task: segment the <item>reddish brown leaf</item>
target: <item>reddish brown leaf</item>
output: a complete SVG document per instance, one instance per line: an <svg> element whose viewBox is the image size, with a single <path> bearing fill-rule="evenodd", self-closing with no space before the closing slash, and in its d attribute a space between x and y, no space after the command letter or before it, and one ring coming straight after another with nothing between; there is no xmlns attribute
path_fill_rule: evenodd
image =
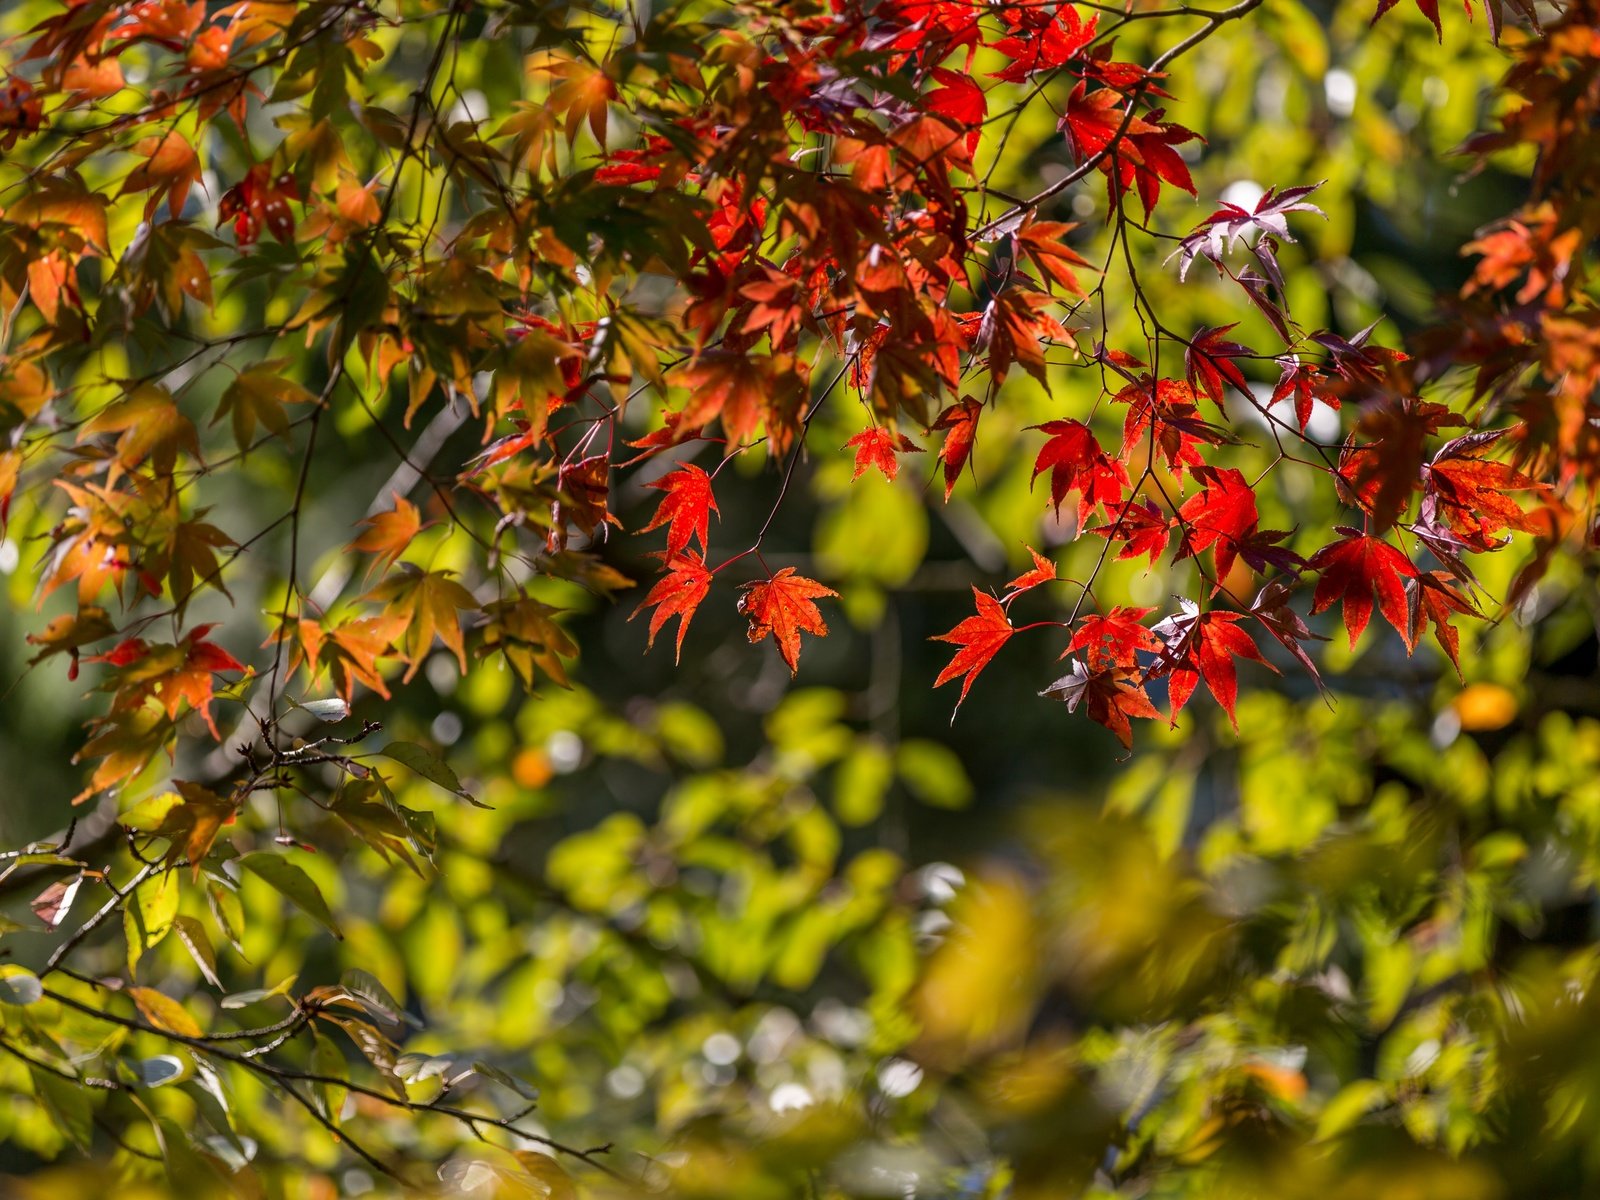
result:
<svg viewBox="0 0 1600 1200"><path fill-rule="evenodd" d="M1168 677L1169 704L1173 721L1192 696L1202 679L1237 730L1235 711L1238 687L1234 659L1245 658L1277 670L1264 658L1250 635L1237 624L1245 618L1241 614L1212 611L1202 613L1192 601L1180 600L1181 614L1166 619L1154 628L1166 644L1152 674Z"/></svg>
<svg viewBox="0 0 1600 1200"><path fill-rule="evenodd" d="M1313 613L1321 613L1337 602L1343 602L1343 617L1352 649L1369 622L1376 592L1378 606L1387 621L1404 637L1410 636L1404 580L1418 576L1418 571L1404 553L1384 540L1364 535L1354 530L1339 528L1347 537L1320 550L1309 560L1309 569L1321 572L1313 599Z"/></svg>
<svg viewBox="0 0 1600 1200"><path fill-rule="evenodd" d="M797 574L793 567L784 567L767 580L747 584L739 601L739 611L749 619L748 640L756 644L771 633L793 675L797 671L801 632L826 637L827 627L814 602L816 598L836 596L836 592L813 580Z"/></svg>
<svg viewBox="0 0 1600 1200"><path fill-rule="evenodd" d="M1465 615L1479 617L1483 615L1470 599L1452 586L1450 572L1437 571L1418 575L1405 584L1407 601L1408 621L1404 634L1409 648L1413 650L1431 622L1436 642L1445 652L1460 678L1459 648L1460 632L1450 623L1456 615Z"/></svg>
<svg viewBox="0 0 1600 1200"><path fill-rule="evenodd" d="M971 454L979 418L982 412L982 404L971 397L964 397L940 414L933 425L934 429L947 431L938 456L943 465L946 503L950 499L955 485Z"/></svg>
<svg viewBox="0 0 1600 1200"><path fill-rule="evenodd" d="M1131 717L1158 719L1160 714L1135 676L1111 665L1094 671L1080 661L1073 660L1070 674L1055 681L1039 694L1064 701L1070 712L1076 712L1080 705L1085 708L1090 718L1115 734L1125 749L1132 749Z"/></svg>
<svg viewBox="0 0 1600 1200"><path fill-rule="evenodd" d="M1120 505L1129 482L1127 472L1121 463L1105 456L1092 432L1082 422L1068 419L1052 421L1030 427L1049 434L1050 438L1037 456L1032 475L1033 480L1046 470L1050 470L1050 495L1052 504L1057 511L1068 494L1075 490L1080 493L1077 516L1080 529L1097 504L1108 511Z"/></svg>

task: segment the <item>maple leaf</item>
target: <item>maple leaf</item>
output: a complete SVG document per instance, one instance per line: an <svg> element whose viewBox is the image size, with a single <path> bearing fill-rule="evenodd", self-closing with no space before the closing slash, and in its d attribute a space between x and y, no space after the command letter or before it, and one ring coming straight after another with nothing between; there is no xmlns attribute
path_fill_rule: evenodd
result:
<svg viewBox="0 0 1600 1200"><path fill-rule="evenodd" d="M1269 401L1269 406L1275 406L1292 398L1296 422L1302 433L1307 429L1312 415L1314 402L1319 401L1336 410L1341 407L1341 399L1328 388L1324 374L1312 364L1303 363L1296 357L1278 360L1283 369Z"/></svg>
<svg viewBox="0 0 1600 1200"><path fill-rule="evenodd" d="M1203 490L1188 500L1179 510L1178 523L1183 527L1184 535L1176 557L1177 562L1213 547L1215 573L1214 583L1219 586L1228 574L1236 558L1256 531L1258 516L1255 494L1241 472L1234 468L1219 469L1199 468L1193 474L1204 482Z"/></svg>
<svg viewBox="0 0 1600 1200"><path fill-rule="evenodd" d="M1419 574L1405 583L1408 619L1406 628L1402 633L1412 651L1431 622L1436 642L1445 651L1460 679L1462 675L1459 660L1459 631L1450 623L1456 615L1483 617L1482 613L1467 596L1450 585L1450 572L1437 571Z"/></svg>
<svg viewBox="0 0 1600 1200"><path fill-rule="evenodd" d="M571 687L562 658L577 656L578 646L554 618L561 610L528 597L493 602L484 607L485 622L482 632L482 643L475 652L480 658L499 653L528 689L534 685L536 667L563 688Z"/></svg>
<svg viewBox="0 0 1600 1200"><path fill-rule="evenodd" d="M1236 325L1231 324L1218 327L1203 327L1185 347L1185 363L1188 382L1192 388L1196 387L1223 409L1224 384L1230 384L1240 392L1250 395L1249 384L1233 359L1253 354L1250 348L1224 338Z"/></svg>
<svg viewBox="0 0 1600 1200"><path fill-rule="evenodd" d="M569 522L587 537L592 537L598 530L614 525L620 528L622 523L609 512L609 480L610 462L608 454L601 453L574 461L563 462L557 473L557 498L551 503L551 522L548 544L548 551L554 554L565 549Z"/></svg>
<svg viewBox="0 0 1600 1200"><path fill-rule="evenodd" d="M1041 555L1029 545L1028 551L1033 561L1033 567L1006 584L1007 593L1001 603L1008 604L1020 594L1046 583L1054 581L1057 577L1056 567L1053 561Z"/></svg>
<svg viewBox="0 0 1600 1200"><path fill-rule="evenodd" d="M151 695L159 701L169 721L175 721L183 703L201 715L214 738L221 740L209 707L213 698L214 675L220 672L243 672L247 668L222 648L205 639L214 624L195 626L178 644L152 644L136 638L127 639L108 652L84 660L93 663L106 663L117 669L111 685L117 692L114 708L136 710Z"/></svg>
<svg viewBox="0 0 1600 1200"><path fill-rule="evenodd" d="M1544 525L1534 514L1526 513L1509 493L1520 491L1546 491L1549 487L1519 472L1506 463L1484 459L1480 456L1509 431L1493 430L1457 438L1444 445L1424 468L1425 497L1433 501L1448 527L1472 549L1485 552L1505 544L1492 536L1503 528L1537 533Z"/></svg>
<svg viewBox="0 0 1600 1200"><path fill-rule="evenodd" d="M215 425L231 413L235 441L242 455L248 453L258 424L277 437L288 438L290 427L284 405L314 403L316 397L301 385L279 373L288 363L288 359L275 359L252 365L239 373L224 391L211 424Z"/></svg>
<svg viewBox="0 0 1600 1200"><path fill-rule="evenodd" d="M1204 467L1205 461L1198 448L1201 444L1220 444L1230 440L1224 431L1206 422L1200 415L1194 390L1187 382L1169 379L1153 382L1147 376L1123 388L1112 397L1114 402L1129 404L1129 410L1125 419L1121 458L1130 463L1143 442L1150 443L1152 449L1159 452L1170 470L1179 475L1187 468Z"/></svg>
<svg viewBox="0 0 1600 1200"><path fill-rule="evenodd" d="M1197 193L1187 166L1174 147L1197 138L1195 133L1179 125L1162 122L1163 110L1152 110L1144 118L1133 113L1129 103L1114 87L1104 87L1089 93L1085 80L1077 83L1058 126L1065 131L1074 154L1081 163L1099 157L1098 168L1106 175L1108 189L1114 201L1131 186L1135 187L1147 217L1157 202L1163 181L1192 194Z"/></svg>
<svg viewBox="0 0 1600 1200"><path fill-rule="evenodd" d="M932 429L947 431L938 456L944 468L945 502L949 501L962 470L968 461L973 447L976 430L983 406L980 402L969 396L965 396L943 411L934 422Z"/></svg>
<svg viewBox="0 0 1600 1200"><path fill-rule="evenodd" d="M974 587L973 592L977 610L976 615L964 619L949 631L930 639L958 645L960 649L935 680L935 688L958 677L965 675L956 707L957 711L966 697L974 680L1015 632L1000 601Z"/></svg>
<svg viewBox="0 0 1600 1200"><path fill-rule="evenodd" d="M1269 188L1249 211L1238 205L1225 202L1183 239L1174 255L1180 258L1180 281L1184 280L1196 256L1203 256L1214 262L1220 274L1224 254L1234 249L1241 240L1261 233L1290 242L1295 241L1288 229L1287 215L1303 211L1326 217L1321 209L1304 199L1323 184L1319 183L1288 188L1281 191Z"/></svg>
<svg viewBox="0 0 1600 1200"><path fill-rule="evenodd" d="M1173 723L1202 680L1227 714L1234 728L1238 728L1235 710L1238 692L1235 659L1242 658L1257 662L1276 672L1277 668L1265 659L1249 634L1238 626L1245 614L1210 611L1202 613L1194 602L1180 599L1181 612L1164 620L1153 630L1166 643L1151 673L1168 678L1168 698Z"/></svg>
<svg viewBox="0 0 1600 1200"><path fill-rule="evenodd" d="M1075 275L1075 267L1092 271L1091 265L1062 241L1066 234L1078 227L1075 223L1033 221L1031 214L1013 234L1016 252L1034 266L1047 282L1052 282L1074 295L1083 297L1087 294Z"/></svg>
<svg viewBox="0 0 1600 1200"><path fill-rule="evenodd" d="M1052 435L1037 456L1032 475L1033 481L1046 470L1050 470L1050 495L1052 504L1057 512L1067 495L1076 489L1080 494L1077 517L1080 528L1097 504L1108 511L1122 502L1124 489L1129 483L1127 472L1121 463L1106 456L1094 435L1083 422L1065 418L1030 427Z"/></svg>
<svg viewBox="0 0 1600 1200"><path fill-rule="evenodd" d="M752 439L764 421L774 452L783 454L793 437L806 400L805 365L789 355L760 356L723 350L702 352L692 363L677 370L673 381L690 390L677 430L681 434L699 430L719 417L726 437L725 453L731 454Z"/></svg>
<svg viewBox="0 0 1600 1200"><path fill-rule="evenodd" d="M423 570L402 562L398 575L383 581L362 599L386 602L383 617L400 623L403 630L402 652L408 663L402 682L409 682L420 668L436 636L456 657L463 675L467 666L462 628L456 611L481 607L470 591L450 577L452 572Z"/></svg>
<svg viewBox="0 0 1600 1200"><path fill-rule="evenodd" d="M654 638L669 619L676 617L680 619L675 646L675 662L681 661L682 642L695 612L708 593L713 576L705 566L703 555L689 550L683 553L669 553L665 556L666 572L655 584L630 617L634 619L648 608L654 607L649 620L647 650L653 648Z"/></svg>
<svg viewBox="0 0 1600 1200"><path fill-rule="evenodd" d="M1075 651L1082 651L1090 669L1098 671L1114 668L1129 670L1138 667L1136 651L1159 653L1163 645L1151 629L1142 623L1154 608L1114 606L1108 613L1088 616L1076 631L1063 658Z"/></svg>
<svg viewBox="0 0 1600 1200"><path fill-rule="evenodd" d="M957 129L965 131L965 147L969 157L977 150L987 109L987 99L982 89L970 75L944 68L935 68L931 76L942 86L924 94L923 105L926 110L943 118Z"/></svg>
<svg viewBox="0 0 1600 1200"><path fill-rule="evenodd" d="M240 246L249 246L259 238L264 227L280 242L287 244L294 240L295 223L288 202L300 200L299 189L292 174L284 171L274 178L267 163L258 163L251 167L243 179L223 193L218 204L218 226L232 219L236 240Z"/></svg>
<svg viewBox="0 0 1600 1200"><path fill-rule="evenodd" d="M1116 556L1119 561L1149 555L1152 567L1164 552L1170 539L1171 521L1156 503L1130 497L1119 507L1107 510L1107 523L1087 529L1089 533L1126 543Z"/></svg>
<svg viewBox="0 0 1600 1200"><path fill-rule="evenodd" d="M359 523L369 527L345 548L346 552L360 552L372 554L374 558L368 569L366 577L386 571L406 552L424 527L418 508L399 494L393 493L394 507L389 511L377 513L365 518Z"/></svg>
<svg viewBox="0 0 1600 1200"><path fill-rule="evenodd" d="M855 459L852 480L857 479L870 468L877 468L891 482L897 477L899 466L897 453L921 453L922 449L904 434L892 433L886 428L875 426L859 432L846 443L845 448L855 447Z"/></svg>
<svg viewBox="0 0 1600 1200"><path fill-rule="evenodd" d="M991 48L1013 61L1005 68L992 76L1011 83L1020 83L1036 72L1057 69L1080 55L1095 40L1098 14L1091 13L1086 22L1071 4L1061 4L1054 13L1030 13L1020 6L1005 6L1000 9L1003 18L1013 25L1014 34L991 43ZM1029 16L1044 17L1046 22L1041 28L1034 22L1023 23Z"/></svg>
<svg viewBox="0 0 1600 1200"><path fill-rule="evenodd" d="M1262 624L1306 669L1319 688L1323 686L1318 670L1301 642L1314 640L1327 641L1327 637L1312 632L1300 616L1287 603L1291 588L1282 581L1274 580L1263 587L1251 604L1250 611Z"/></svg>
<svg viewBox="0 0 1600 1200"><path fill-rule="evenodd" d="M793 675L797 671L801 632L826 637L827 627L814 602L817 598L837 596L837 592L813 580L797 574L794 567L780 569L768 579L745 584L737 609L749 619L748 640L755 644L771 633Z"/></svg>
<svg viewBox="0 0 1600 1200"><path fill-rule="evenodd" d="M1388 542L1344 527L1336 528L1347 537L1320 549L1309 561L1309 569L1321 572L1313 598L1312 614L1320 613L1342 600L1344 622L1352 649L1371 618L1374 592L1381 613L1403 638L1408 636L1409 627L1404 580L1419 575L1408 557Z"/></svg>
<svg viewBox="0 0 1600 1200"><path fill-rule="evenodd" d="M1018 363L1042 385L1048 387L1044 346L1049 341L1071 343L1072 339L1067 330L1043 310L1056 302L1048 294L1010 285L997 294L984 309L973 345L973 353L986 353L989 368L997 384L1004 379L1013 363Z"/></svg>
<svg viewBox="0 0 1600 1200"><path fill-rule="evenodd" d="M382 615L374 617L349 619L325 630L314 621L299 621L299 641L309 662L313 679L320 668L319 660L325 659L338 693L348 704L353 697L354 685L359 682L387 700L391 694L378 668L377 660L392 654L395 641L404 634L407 624L406 616Z"/></svg>
<svg viewBox="0 0 1600 1200"><path fill-rule="evenodd" d="M1082 706L1091 719L1111 731L1126 749L1132 749L1131 717L1157 719L1160 715L1142 685L1128 673L1113 666L1094 670L1074 658L1070 674L1057 680L1038 694L1064 701L1070 713Z"/></svg>
<svg viewBox="0 0 1600 1200"><path fill-rule="evenodd" d="M652 519L640 532L649 532L664 525L668 527L667 555L670 559L681 554L693 538L698 538L703 552L708 548L709 514L719 511L713 494L711 475L693 464L684 464L646 486L665 492Z"/></svg>
<svg viewBox="0 0 1600 1200"><path fill-rule="evenodd" d="M167 200L171 217L175 219L180 216L191 186L201 178L202 169L194 146L180 134L170 128L161 135L143 139L133 148L146 159L127 176L120 194L150 191L144 210L145 221L149 221L163 198Z"/></svg>

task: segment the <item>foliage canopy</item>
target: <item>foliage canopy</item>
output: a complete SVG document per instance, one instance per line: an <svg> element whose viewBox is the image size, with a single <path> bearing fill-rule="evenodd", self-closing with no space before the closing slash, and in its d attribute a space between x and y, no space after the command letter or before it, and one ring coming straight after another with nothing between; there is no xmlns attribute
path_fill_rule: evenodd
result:
<svg viewBox="0 0 1600 1200"><path fill-rule="evenodd" d="M0 984L1 1165L44 1194L137 1182L197 1194L1300 1196L1582 1194L1595 1184L1594 905L1600 822L1594 503L1600 476L1600 321L1590 273L1599 225L1600 6L1486 2L1480 12L1248 0L1223 8L998 0L238 0L20 0L0 14L0 564L11 577L15 791L5 802Z"/></svg>

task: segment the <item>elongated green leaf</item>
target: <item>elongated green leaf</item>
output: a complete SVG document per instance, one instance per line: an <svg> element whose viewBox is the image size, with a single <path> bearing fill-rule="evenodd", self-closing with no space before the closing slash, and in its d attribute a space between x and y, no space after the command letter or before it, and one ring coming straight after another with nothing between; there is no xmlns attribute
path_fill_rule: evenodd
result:
<svg viewBox="0 0 1600 1200"><path fill-rule="evenodd" d="M463 798L470 798L453 769L446 763L424 747L411 742L395 741L382 748L378 753L399 763L431 782Z"/></svg>
<svg viewBox="0 0 1600 1200"><path fill-rule="evenodd" d="M337 937L342 939L343 935L319 888L306 872L279 854L263 851L243 855L238 861L240 866L267 882L294 904L320 923Z"/></svg>

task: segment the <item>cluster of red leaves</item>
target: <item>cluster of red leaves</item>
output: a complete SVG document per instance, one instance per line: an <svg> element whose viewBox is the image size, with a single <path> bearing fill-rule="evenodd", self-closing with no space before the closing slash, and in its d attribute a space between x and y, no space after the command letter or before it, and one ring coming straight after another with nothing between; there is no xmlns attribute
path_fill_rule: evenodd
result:
<svg viewBox="0 0 1600 1200"><path fill-rule="evenodd" d="M1456 662L1459 618L1480 615L1472 558L1531 534L1540 552L1512 590L1519 601L1560 544L1583 539L1578 497L1600 487L1600 325L1588 307L1585 251L1596 233L1581 197L1595 179L1551 164L1581 160L1600 102L1563 84L1574 58L1593 66L1597 0L1580 0L1545 37L1526 40L1507 86L1521 101L1477 150L1536 149L1536 199L1472 244L1479 258L1457 321L1414 356L1296 321L1278 256L1295 222L1316 215L1312 185L1272 188L1250 207L1225 202L1177 243L1179 279L1203 260L1267 321L1273 345L1246 345L1233 321L1155 337L1140 357L1087 339L1079 309L1105 299L1074 224L1047 219L1052 196L1097 171L1122 238L1195 183L1188 166L1203 139L1165 117L1164 64L1120 61L1097 16L1067 4L997 4L982 0L857 0L765 6L748 28L696 27L702 62L670 52L671 101L631 47L579 53L561 25L527 66L537 97L495 124L449 119L423 87L411 121L351 102L345 85L385 52L365 36L364 6L98 0L43 19L0 92L0 148L10 150L109 100L124 117L92 132L73 155L115 151L133 158L115 196L93 193L70 167L42 171L0 216L0 310L27 313L29 335L4 363L0 518L20 480L24 440L51 429L57 360L102 335L101 320L179 326L188 303L212 304L212 266L230 249L236 284L294 258L302 302L286 327L339 363L355 352L377 388L404 379L406 425L430 404L470 402L486 447L456 482L492 515L493 561L516 530L534 535L536 568L605 594L626 583L591 548L616 527L615 477L623 466L671 464L647 483L660 499L640 533L663 532L659 571L642 600L650 642L676 617L676 651L726 568L762 564L734 586L752 643L770 638L793 673L806 635L826 636L824 583L764 564L761 542L714 560L717 468L690 459L761 451L783 461L781 503L818 411L835 390L853 390L866 415L846 445L859 486L898 486L905 456L932 450L947 503L974 461L984 414L1009 378L1050 388L1054 355L1099 369L1122 440L1096 403L1042 422L1032 471L1057 525L1104 539L1104 558L1195 569L1194 595L1169 612L1101 604L1090 579L1062 580L1044 556L940 638L957 649L935 685L961 680L959 704L989 663L1025 629L1065 630L1068 672L1046 691L1130 742L1133 719L1180 712L1202 682L1232 718L1240 659L1267 666L1262 633L1313 674L1310 628L1289 602L1310 581L1309 616L1338 609L1353 645L1377 610L1411 649L1428 629ZM197 588L219 587L232 540L180 499L179 475L205 473L198 425L166 387L145 380L78 422L40 592L75 585L80 609L39 635L40 654L68 657L121 633L99 600L168 596L179 621ZM366 592L335 616L284 609L276 650L349 697L358 685L385 694L391 665L410 679L437 646L465 667L470 648L560 681L574 648L547 605L405 561L426 524L399 495L346 548L370 557ZM112 671L113 713L91 744L101 782L123 780L166 743L185 703L209 724L213 674L242 668L197 630L168 647L133 638L89 659ZM1051 90L1070 176L991 221L973 215L981 158L1005 133L1001 103ZM1356 514L1327 541L1280 525L1278 496L1225 460L1250 408L1279 441L1307 443L1328 464L1319 481ZM223 184L214 216L232 243L193 223L206 121L244 123L261 77L275 105L305 101L276 147ZM268 360L238 372L211 419L229 418L240 456L326 404ZM467 202L459 228L392 227L399 176L424 144ZM1483 428L1418 393L1459 361L1472 363ZM665 399L659 421L624 462L611 451L629 400L646 388ZM1075 589L1068 619L1012 624L1014 603L1057 581ZM107 214L122 195L137 197L147 222L133 248L113 262ZM352 120L398 164L358 178L344 138ZM138 107L120 63L133 46L156 65ZM671 305L634 306L630 285L647 274L675 285ZM1310 438L1319 408L1339 411L1350 431L1340 446ZM647 132L630 148L606 145L620 112ZM79 287L111 280L92 304ZM980 49L999 69L974 75Z"/></svg>

